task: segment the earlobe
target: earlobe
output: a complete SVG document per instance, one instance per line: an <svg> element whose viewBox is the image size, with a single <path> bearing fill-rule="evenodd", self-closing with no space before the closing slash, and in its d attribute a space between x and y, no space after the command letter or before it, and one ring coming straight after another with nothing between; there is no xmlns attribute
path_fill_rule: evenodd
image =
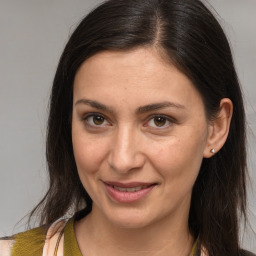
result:
<svg viewBox="0 0 256 256"><path fill-rule="evenodd" d="M227 98L223 98L220 102L220 107L218 115L213 121L211 121L209 125L207 141L203 156L205 157L203 158L209 158L213 156L215 154L222 148L225 143L228 136L233 110L233 105L231 100Z"/></svg>

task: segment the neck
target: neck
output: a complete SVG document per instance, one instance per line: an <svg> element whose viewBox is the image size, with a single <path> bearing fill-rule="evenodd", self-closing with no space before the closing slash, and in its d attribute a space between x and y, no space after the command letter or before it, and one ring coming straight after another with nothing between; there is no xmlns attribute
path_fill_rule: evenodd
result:
<svg viewBox="0 0 256 256"><path fill-rule="evenodd" d="M94 207L91 213L83 219L76 223L75 229L76 235L80 249L83 255L89 256L100 255L110 256L117 255L125 255L129 256L133 255L148 256L170 256L189 255L190 252L193 245L194 240L188 229L188 213L184 215L182 219L180 215L170 217L169 216L145 227L135 228L129 228L121 227L109 222L102 214L98 208Z"/></svg>

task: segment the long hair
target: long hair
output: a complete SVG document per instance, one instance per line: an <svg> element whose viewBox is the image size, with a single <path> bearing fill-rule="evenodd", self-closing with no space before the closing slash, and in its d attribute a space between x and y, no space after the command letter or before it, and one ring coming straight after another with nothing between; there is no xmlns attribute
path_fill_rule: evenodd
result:
<svg viewBox="0 0 256 256"><path fill-rule="evenodd" d="M223 148L210 159L204 159L197 179L193 188L191 206L189 217L189 228L194 237L198 237L200 241L207 250L210 256L238 255L239 248L238 227L240 215L246 216L246 161L245 138L245 117L242 96L233 61L229 43L220 25L214 16L202 2L197 0L110 0L97 7L83 19L71 36L61 56L54 80L51 94L48 124L46 153L49 173L49 189L45 196L30 215L39 213L41 224L49 224L64 215L71 207L76 211L81 210L81 205L84 205L84 214L91 211L92 201L82 185L79 178L73 154L71 134L71 122L73 98L73 84L76 73L82 63L90 57L104 50L127 50L137 47L151 46L156 47L163 58L174 65L191 80L203 99L208 119L213 119L217 116L221 99L226 97L231 99L233 103L233 115L227 140Z"/></svg>

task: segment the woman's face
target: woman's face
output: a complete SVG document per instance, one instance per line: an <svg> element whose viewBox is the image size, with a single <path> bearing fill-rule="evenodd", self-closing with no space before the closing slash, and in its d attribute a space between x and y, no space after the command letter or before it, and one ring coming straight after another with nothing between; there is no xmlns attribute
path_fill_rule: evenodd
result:
<svg viewBox="0 0 256 256"><path fill-rule="evenodd" d="M99 53L85 61L77 72L74 83L73 113L72 122L72 135L74 154L79 174L82 184L93 200L93 213L116 225L124 227L143 227L162 220L179 221L187 221L189 211L192 188L197 177L206 148L209 126L205 113L202 98L189 79L173 66L164 62L154 50L149 48L140 48L130 51L107 51Z"/></svg>

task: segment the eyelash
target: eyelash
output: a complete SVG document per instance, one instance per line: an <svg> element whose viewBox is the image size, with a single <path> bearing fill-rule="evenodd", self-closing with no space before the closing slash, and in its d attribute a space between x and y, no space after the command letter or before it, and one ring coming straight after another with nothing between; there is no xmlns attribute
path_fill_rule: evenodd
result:
<svg viewBox="0 0 256 256"><path fill-rule="evenodd" d="M111 126L111 123L108 121L107 120L105 116L99 113L90 113L86 115L81 120L85 122L86 126L87 125L94 128L101 128L107 126ZM159 126L155 125L156 126L150 126L154 129L162 129L166 128L170 126L174 123L176 123L176 121L175 119L165 115L159 114L155 115L153 115L148 118L146 122L147 123L142 126L147 127L151 125L147 125L152 121L154 122L154 119L158 118L162 118L164 122L165 122L163 126ZM94 117L98 117L103 119L103 123L105 122L109 123L107 125L103 125L99 124L100 125L94 124L96 123L93 124L89 122L89 118L96 118ZM166 123L167 121L167 125ZM92 121L93 123L93 120Z"/></svg>
<svg viewBox="0 0 256 256"><path fill-rule="evenodd" d="M166 128L170 126L177 121L175 119L165 115L159 114L155 115L153 115L148 118L146 124L148 124L143 126L148 126L150 125L148 125L150 121L153 121L154 123L154 119L158 118L162 118L165 122L165 124L162 126L150 126L153 127L153 129L162 129ZM166 123L167 121L168 123L167 125Z"/></svg>
<svg viewBox="0 0 256 256"><path fill-rule="evenodd" d="M109 123L105 117L103 117L105 116L99 113L90 113L86 115L82 118L82 121L84 121L86 125L91 126L89 127L100 128L105 126L103 126L89 123L89 118L93 118L98 117L102 118L104 120L103 122L107 121ZM109 124L108 126L110 126Z"/></svg>

